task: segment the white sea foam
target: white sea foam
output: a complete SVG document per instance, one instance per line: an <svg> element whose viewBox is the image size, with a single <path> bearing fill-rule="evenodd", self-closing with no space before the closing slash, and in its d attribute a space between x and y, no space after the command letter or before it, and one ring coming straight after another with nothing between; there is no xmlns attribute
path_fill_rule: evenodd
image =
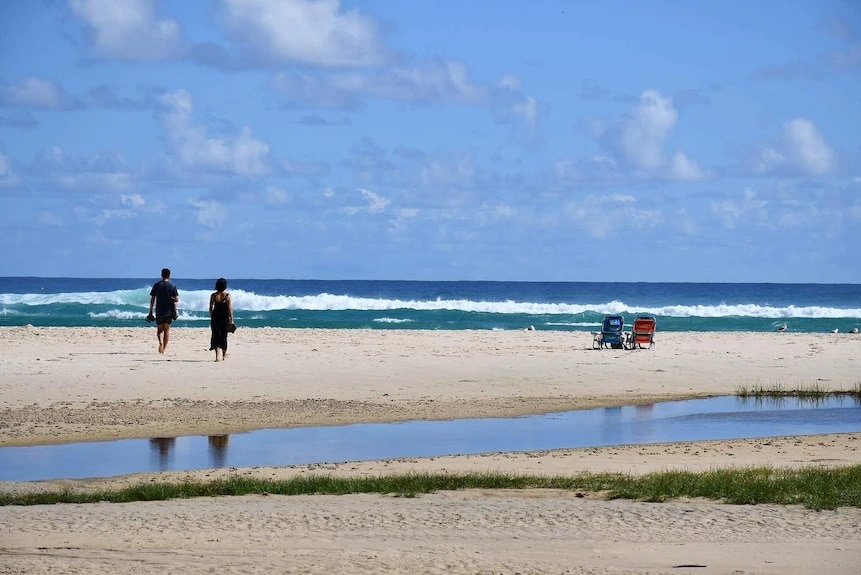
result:
<svg viewBox="0 0 861 575"><path fill-rule="evenodd" d="M148 287L135 290L120 290L108 292L80 292L49 294L24 294L8 293L0 294L0 304L9 305L24 305L33 306L63 304L107 305L140 305L144 307L148 307L150 299Z"/></svg>
<svg viewBox="0 0 861 575"><path fill-rule="evenodd" d="M617 300L601 303L585 304L524 302L510 300L502 301L448 300L444 299L426 300L410 300L365 298L325 293L302 296L264 296L239 290L232 292L234 309L260 311L291 310L325 311L354 310L379 311L401 309L428 311L450 310L483 313L542 315L572 315L590 312L604 314L639 313L666 316L689 317L725 317L729 316L779 318L861 317L861 309L845 309L814 306L810 307L787 306L783 307L763 306L752 304L703 306L685 306L679 305L655 307L630 305ZM207 309L209 292L191 293L184 296L184 305L190 309Z"/></svg>
<svg viewBox="0 0 861 575"><path fill-rule="evenodd" d="M106 319L129 320L145 319L147 311L133 311L113 309L102 312L88 312L88 316L93 319ZM181 309L177 319L187 321L204 321L208 322L210 319L208 315L204 315L189 313Z"/></svg>
<svg viewBox="0 0 861 575"><path fill-rule="evenodd" d="M88 316L93 319L120 319L125 320L144 319L146 315L146 312L140 312L117 310L109 310L105 312L89 312Z"/></svg>
<svg viewBox="0 0 861 575"><path fill-rule="evenodd" d="M701 317L705 318L744 317L784 319L789 318L861 318L861 308L839 308L816 306L789 306L781 307L751 304L641 306L616 300L605 302L583 304L507 301L480 301L461 299L408 300L358 297L325 293L297 296L280 295L272 296L241 290L231 290L234 310L261 312L302 310L309 311L333 311L348 310L381 311L401 309L428 311L448 310L494 314L555 315L573 315L591 312L601 314L648 314L667 317ZM149 304L149 287L134 290L119 290L111 292L92 292L49 294L0 294L0 302L6 314L14 313L8 306L32 306L66 304L134 306L146 310ZM210 290L180 290L180 310L191 314L187 319L199 319L193 312L204 313L207 320ZM110 314L114 312L106 311L98 313ZM126 310L121 313L134 313Z"/></svg>
<svg viewBox="0 0 861 575"><path fill-rule="evenodd" d="M372 321L380 323L398 324L405 323L411 323L414 321L410 319L393 318L387 317L383 317L381 318L376 318Z"/></svg>

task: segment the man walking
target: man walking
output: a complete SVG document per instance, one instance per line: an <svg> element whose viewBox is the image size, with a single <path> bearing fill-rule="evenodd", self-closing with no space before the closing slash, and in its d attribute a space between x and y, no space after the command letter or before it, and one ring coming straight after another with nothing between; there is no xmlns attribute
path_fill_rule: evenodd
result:
<svg viewBox="0 0 861 575"><path fill-rule="evenodd" d="M151 297L147 321L155 320L157 327L157 336L159 343L158 352L165 354L169 340L170 325L177 317L176 304L179 300L178 291L175 285L169 281L171 273L169 268L163 268L161 274L162 280L154 284L150 293ZM152 314L155 307L155 315Z"/></svg>

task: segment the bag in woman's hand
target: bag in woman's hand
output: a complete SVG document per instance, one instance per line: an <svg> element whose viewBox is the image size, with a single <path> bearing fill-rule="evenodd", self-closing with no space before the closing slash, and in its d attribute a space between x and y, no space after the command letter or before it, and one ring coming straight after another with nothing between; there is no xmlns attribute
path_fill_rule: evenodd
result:
<svg viewBox="0 0 861 575"><path fill-rule="evenodd" d="M227 331L230 333L234 333L236 331L237 327L235 324L235 323L230 322L232 323L228 323L227 327Z"/></svg>

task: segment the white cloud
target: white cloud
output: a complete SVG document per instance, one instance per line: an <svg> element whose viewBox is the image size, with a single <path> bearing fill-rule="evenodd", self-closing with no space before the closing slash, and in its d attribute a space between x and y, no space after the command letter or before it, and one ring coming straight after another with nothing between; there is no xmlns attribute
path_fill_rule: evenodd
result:
<svg viewBox="0 0 861 575"><path fill-rule="evenodd" d="M721 202L713 202L711 205L711 210L720 218L723 223L724 227L731 229L735 227L737 221L744 211L735 202L729 201L723 201Z"/></svg>
<svg viewBox="0 0 861 575"><path fill-rule="evenodd" d="M6 86L2 91L3 97L2 101L4 105L51 110L60 110L74 107L75 102L58 84L50 80L34 76L30 76L17 83Z"/></svg>
<svg viewBox="0 0 861 575"><path fill-rule="evenodd" d="M363 188L358 190L366 203L366 207L361 207L349 206L341 209L343 212L351 216L355 215L361 212L376 213L380 213L390 204L390 200L371 191Z"/></svg>
<svg viewBox="0 0 861 575"><path fill-rule="evenodd" d="M547 173L551 187L556 190L565 189L582 189L586 187L613 185L624 185L629 178L625 172L627 166L623 164L610 154L596 154L586 157L569 158L558 160Z"/></svg>
<svg viewBox="0 0 861 575"><path fill-rule="evenodd" d="M679 229L682 233L691 236L699 235L700 230L696 223L692 219L691 215L687 209L683 208L677 211L677 215L673 218Z"/></svg>
<svg viewBox="0 0 861 575"><path fill-rule="evenodd" d="M173 150L177 155L182 165L187 168L219 171L246 176L262 175L267 172L269 146L265 142L255 139L250 128L244 126L237 135L230 139L226 138L209 137L206 126L194 124L192 120L193 104L191 95L183 89L163 95L161 99L162 106L161 121Z"/></svg>
<svg viewBox="0 0 861 575"><path fill-rule="evenodd" d="M276 90L292 102L324 108L353 108L362 98L373 97L398 101L418 103L432 103L439 102L472 105L485 105L488 100L488 88L476 82L470 77L467 67L462 62L437 60L420 66L386 68L372 73L364 72L346 72L323 75L278 73L274 78L273 85Z"/></svg>
<svg viewBox="0 0 861 575"><path fill-rule="evenodd" d="M744 189L743 197L738 200L730 200L714 202L710 206L712 211L722 222L725 228L730 229L736 229L742 221L756 221L758 217L767 216L765 209L769 203L765 200L760 199L755 191L750 189Z"/></svg>
<svg viewBox="0 0 861 575"><path fill-rule="evenodd" d="M54 183L61 188L71 191L88 192L101 191L116 192L120 192L128 190L134 186L134 181L131 174L127 172L115 172L111 173L95 172L84 172L72 173L68 173L55 175L53 179Z"/></svg>
<svg viewBox="0 0 861 575"><path fill-rule="evenodd" d="M592 179L615 181L631 177L639 179L665 179L679 181L698 181L708 177L708 172L704 169L684 151L678 150L668 157L665 150L666 140L678 122L678 113L671 98L665 97L655 90L645 90L632 110L618 121L609 125L594 119L584 122L584 128L606 148L610 155L600 157L600 161L583 163L581 170Z"/></svg>
<svg viewBox="0 0 861 575"><path fill-rule="evenodd" d="M481 104L487 99L487 91L485 87L475 82L470 76L467 66L461 62L446 60L436 60L417 67L399 67L389 68L379 76L371 79L371 83L367 87L368 92L385 98L408 101L449 102L467 104Z"/></svg>
<svg viewBox="0 0 861 575"><path fill-rule="evenodd" d="M357 10L341 11L339 0L280 0L275 2L268 0L223 0L225 27L230 34L255 55L275 62L295 62L320 66L362 66L380 63L384 58L384 51L377 37L377 24L374 19L361 13Z"/></svg>
<svg viewBox="0 0 861 575"><path fill-rule="evenodd" d="M630 116L623 122L620 141L622 150L627 160L639 168L650 169L662 166L664 162L662 147L667 134L676 124L678 116L670 98L666 98L656 91L646 89L641 96L639 104Z"/></svg>
<svg viewBox="0 0 861 575"><path fill-rule="evenodd" d="M281 205L289 203L291 200L291 195L284 187L271 185L266 187L264 193L264 197L267 204L274 205Z"/></svg>
<svg viewBox="0 0 861 575"><path fill-rule="evenodd" d="M54 146L39 154L28 171L63 190L88 193L102 193L106 192L123 194L134 188L139 175L132 170L121 154L112 153L89 156L67 156L62 147Z"/></svg>
<svg viewBox="0 0 861 575"><path fill-rule="evenodd" d="M847 216L854 221L861 222L861 201L856 200L846 211Z"/></svg>
<svg viewBox="0 0 861 575"><path fill-rule="evenodd" d="M670 175L671 179L682 181L698 181L703 179L707 176L706 172L699 167L697 163L689 159L684 152L679 151L674 156L670 168Z"/></svg>
<svg viewBox="0 0 861 575"><path fill-rule="evenodd" d="M196 219L198 223L210 228L218 228L226 218L226 211L223 205L215 201L203 200L191 200L190 203L196 210Z"/></svg>
<svg viewBox="0 0 861 575"><path fill-rule="evenodd" d="M610 194L605 196L590 196L590 200L596 204L601 205L626 204L632 204L636 202L636 198L634 196L625 194Z"/></svg>
<svg viewBox="0 0 861 575"><path fill-rule="evenodd" d="M418 175L420 185L425 188L438 190L452 188L467 188L475 185L477 174L477 167L472 157L444 157L440 158L434 157L426 160L420 168Z"/></svg>
<svg viewBox="0 0 861 575"><path fill-rule="evenodd" d="M795 118L785 123L780 136L773 144L762 148L753 162L753 172L761 174L778 173L783 172L822 176L832 173L836 164L836 154L817 127L812 121L802 118Z"/></svg>
<svg viewBox="0 0 861 575"><path fill-rule="evenodd" d="M647 212L642 212L636 208L636 197L625 194L610 194L606 195L590 195L578 200L566 202L563 207L564 214L571 220L582 226L591 237L597 239L606 239L618 233L621 242L621 234L630 228L632 222L637 221L636 214L647 214ZM658 217L653 213L648 213L649 217ZM611 213L614 217L608 217ZM621 213L624 217L618 217Z"/></svg>
<svg viewBox="0 0 861 575"><path fill-rule="evenodd" d="M329 166L323 162L304 162L294 161L287 159L283 159L279 162L281 167L284 172L295 175L314 176L319 176L327 174L329 171Z"/></svg>
<svg viewBox="0 0 861 575"><path fill-rule="evenodd" d="M190 116L193 110L193 102L190 94L187 90L181 89L174 92L164 94L160 99L161 104L166 107L168 112L175 117L177 122L183 122L187 121L187 117Z"/></svg>
<svg viewBox="0 0 861 575"><path fill-rule="evenodd" d="M390 202L390 200L372 192L366 189L359 189L363 197L368 203L368 211L372 213L376 213L380 212L386 208Z"/></svg>
<svg viewBox="0 0 861 575"><path fill-rule="evenodd" d="M417 208L401 208L396 211L397 216L402 219L415 218L419 216L420 212Z"/></svg>
<svg viewBox="0 0 861 575"><path fill-rule="evenodd" d="M783 154L771 147L767 147L760 150L759 156L755 159L753 167L754 171L758 173L767 173L781 166L786 163L786 159Z"/></svg>
<svg viewBox="0 0 861 575"><path fill-rule="evenodd" d="M16 185L19 181L18 177L13 172L9 158L0 151L0 187L7 187Z"/></svg>
<svg viewBox="0 0 861 575"><path fill-rule="evenodd" d="M816 175L824 175L830 172L834 164L834 153L814 123L808 120L798 118L790 121L784 127L784 139L789 149L806 172Z"/></svg>
<svg viewBox="0 0 861 575"><path fill-rule="evenodd" d="M575 180L579 178L579 172L574 161L569 159L564 159L555 161L552 168L552 174L554 179L562 182Z"/></svg>
<svg viewBox="0 0 861 575"><path fill-rule="evenodd" d="M367 97L419 104L434 104L439 103L486 107L498 123L512 124L520 143L532 145L541 143L541 107L537 99L522 92L519 79L514 76L504 76L497 86L479 82L472 77L467 66L460 61L436 59L419 65L387 67L370 71L279 73L273 77L272 86L289 104L321 109L355 109L361 107Z"/></svg>
<svg viewBox="0 0 861 575"><path fill-rule="evenodd" d="M512 206L505 204L498 204L491 207L491 211L495 217L505 219L509 219L514 217L517 215L517 211Z"/></svg>
<svg viewBox="0 0 861 575"><path fill-rule="evenodd" d="M499 85L501 87L510 90L520 90L522 85L521 80L515 75L506 75L500 80Z"/></svg>
<svg viewBox="0 0 861 575"><path fill-rule="evenodd" d="M514 128L514 134L521 143L529 147L535 147L541 144L543 139L541 125L541 112L539 102L535 97L528 96L519 91L514 91L506 88L494 90L491 95L490 104L490 111L499 122L512 124Z"/></svg>
<svg viewBox="0 0 861 575"><path fill-rule="evenodd" d="M61 217L57 213L53 212L44 211L39 213L37 218L39 223L44 225L56 227L62 227L64 223Z"/></svg>
<svg viewBox="0 0 861 575"><path fill-rule="evenodd" d="M70 0L71 9L88 24L93 34L93 51L98 56L104 58L133 61L161 60L179 55L182 49L181 30L178 23L171 19L157 19L155 15L156 0Z"/></svg>
<svg viewBox="0 0 861 575"><path fill-rule="evenodd" d="M120 196L121 204L130 206L134 208L138 208L142 207L146 205L144 198L138 193L123 195Z"/></svg>
<svg viewBox="0 0 861 575"><path fill-rule="evenodd" d="M93 217L92 220L97 226L102 226L110 220L123 219L127 220L135 216L134 212L131 210L103 209L100 213Z"/></svg>

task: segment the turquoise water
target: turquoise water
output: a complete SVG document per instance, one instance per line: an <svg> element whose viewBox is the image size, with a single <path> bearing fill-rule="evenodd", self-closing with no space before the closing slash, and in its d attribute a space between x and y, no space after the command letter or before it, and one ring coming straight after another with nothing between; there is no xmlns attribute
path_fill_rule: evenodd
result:
<svg viewBox="0 0 861 575"><path fill-rule="evenodd" d="M747 331L772 332L784 323L790 332L823 333L861 328L861 284L733 284L553 282L458 282L269 280L229 279L237 324L243 327L413 329L522 329L530 325L540 330L591 331L599 327L605 314L622 314L629 325L639 313L657 316L659 331ZM0 326L141 326L148 310L150 285L158 279L113 278L26 278L0 277ZM179 326L208 326L208 300L215 280L173 278L181 293Z"/></svg>
<svg viewBox="0 0 861 575"><path fill-rule="evenodd" d="M14 481L115 476L132 473L230 467L274 466L512 451L526 451L668 442L763 437L861 431L861 403L850 397L833 397L815 402L791 398L767 401L718 396L710 399L668 402L634 406L584 410L525 417L412 422L262 430L228 436L196 436L25 447L0 448L0 481Z"/></svg>

